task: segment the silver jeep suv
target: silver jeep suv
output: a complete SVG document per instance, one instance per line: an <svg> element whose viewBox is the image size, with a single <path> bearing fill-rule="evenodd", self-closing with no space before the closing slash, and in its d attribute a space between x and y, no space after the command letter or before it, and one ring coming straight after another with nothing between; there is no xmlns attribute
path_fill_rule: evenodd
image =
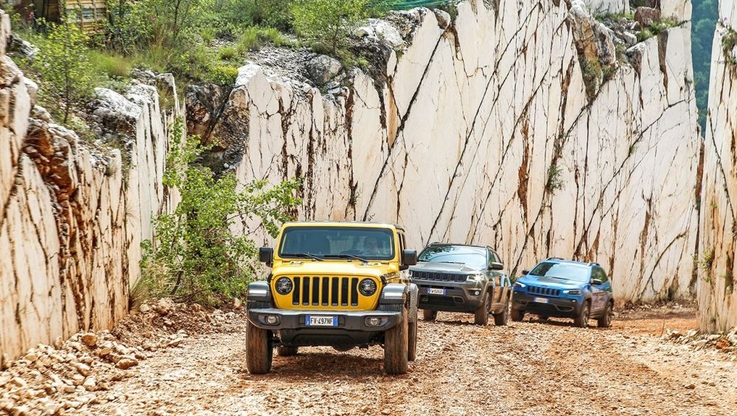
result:
<svg viewBox="0 0 737 416"><path fill-rule="evenodd" d="M417 264L409 268L411 280L419 288L418 308L422 309L424 320L434 320L438 311L475 313L474 322L479 325L487 325L489 314L493 314L496 325L506 325L508 320L512 292L510 280L504 271L504 267L497 253L491 247L460 244L431 243L419 254Z"/></svg>

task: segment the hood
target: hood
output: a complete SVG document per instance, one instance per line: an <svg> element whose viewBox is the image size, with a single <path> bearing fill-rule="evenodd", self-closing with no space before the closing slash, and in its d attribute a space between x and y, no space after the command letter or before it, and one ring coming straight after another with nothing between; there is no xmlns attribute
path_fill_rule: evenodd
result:
<svg viewBox="0 0 737 416"><path fill-rule="evenodd" d="M544 276L528 275L523 276L516 281L520 283L558 289L569 289L580 288L585 287L586 283L567 280L563 280Z"/></svg>
<svg viewBox="0 0 737 416"><path fill-rule="evenodd" d="M389 262L373 261L363 262L356 260L347 261L342 259L336 260L333 259L318 261L307 259L298 259L296 260L284 260L275 262L272 272L275 276L279 276L286 275L290 276L313 275L335 276L336 275L346 276L346 275L379 277L386 274L398 272L396 265Z"/></svg>
<svg viewBox="0 0 737 416"><path fill-rule="evenodd" d="M482 272L482 270L476 267L469 266L465 264L430 262L421 262L410 267L410 271L428 271L446 273L462 273L469 274Z"/></svg>

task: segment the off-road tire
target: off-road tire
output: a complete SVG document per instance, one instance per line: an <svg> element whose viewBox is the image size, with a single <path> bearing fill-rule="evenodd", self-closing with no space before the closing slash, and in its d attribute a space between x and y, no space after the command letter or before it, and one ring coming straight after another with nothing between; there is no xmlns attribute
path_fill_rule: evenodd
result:
<svg viewBox="0 0 737 416"><path fill-rule="evenodd" d="M587 300L584 304L579 313L574 319L574 326L582 328L588 328L588 322L590 317L590 313L591 303Z"/></svg>
<svg viewBox="0 0 737 416"><path fill-rule="evenodd" d="M384 369L387 374L392 375L405 374L408 370L408 334L409 330L408 313L406 306L403 310L402 323L390 329L385 332L384 355Z"/></svg>
<svg viewBox="0 0 737 416"><path fill-rule="evenodd" d="M507 325L509 319L509 315L510 305L509 299L507 299L502 310L498 313L493 315L495 316L494 317L495 325L499 326L503 326Z"/></svg>
<svg viewBox="0 0 737 416"><path fill-rule="evenodd" d="M423 309L422 312L423 316L423 320L428 321L433 321L436 319L437 315L437 311L435 310L427 309Z"/></svg>
<svg viewBox="0 0 737 416"><path fill-rule="evenodd" d="M489 311L491 303L491 294L488 292L484 294L484 301L475 312L474 321L475 325L487 325L488 323Z"/></svg>
<svg viewBox="0 0 737 416"><path fill-rule="evenodd" d="M417 333L418 327L417 316L415 316L414 322L409 322L408 343L408 361L415 361L416 357L417 343Z"/></svg>
<svg viewBox="0 0 737 416"><path fill-rule="evenodd" d="M597 321L597 326L599 327L606 328L610 327L613 319L613 306L611 300L607 305L603 314Z"/></svg>
<svg viewBox="0 0 737 416"><path fill-rule="evenodd" d="M246 362L249 373L254 374L265 374L270 371L272 363L273 351L268 330L258 328L249 321L247 322L246 347Z"/></svg>
<svg viewBox="0 0 737 416"><path fill-rule="evenodd" d="M511 313L511 319L515 322L520 322L524 319L525 311L512 308Z"/></svg>
<svg viewBox="0 0 737 416"><path fill-rule="evenodd" d="M298 347L296 346L278 346L277 348L276 346L277 354L280 356L286 357L289 356L293 356L298 354Z"/></svg>

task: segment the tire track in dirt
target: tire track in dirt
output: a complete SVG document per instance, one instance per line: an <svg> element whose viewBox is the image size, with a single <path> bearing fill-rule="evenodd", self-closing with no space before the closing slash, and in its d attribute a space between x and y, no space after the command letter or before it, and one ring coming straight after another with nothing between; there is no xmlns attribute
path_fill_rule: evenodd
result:
<svg viewBox="0 0 737 416"><path fill-rule="evenodd" d="M331 348L301 348L297 357L275 357L271 374L251 376L245 366L245 314L241 311L220 316L221 323L209 329L198 324L187 328L189 335L172 347L157 349L104 388L74 393L93 397L79 402L67 413L85 415L552 415L737 415L737 355L675 343L659 335L672 323L682 330L696 324L695 316L649 317L615 321L613 328L574 328L568 320L514 322L507 326L474 326L472 315L440 313L436 322L419 321L418 355L405 376L388 376L383 373L383 349L378 346L339 353ZM118 335L129 344L145 338L135 325ZM176 331L177 316L166 315Z"/></svg>

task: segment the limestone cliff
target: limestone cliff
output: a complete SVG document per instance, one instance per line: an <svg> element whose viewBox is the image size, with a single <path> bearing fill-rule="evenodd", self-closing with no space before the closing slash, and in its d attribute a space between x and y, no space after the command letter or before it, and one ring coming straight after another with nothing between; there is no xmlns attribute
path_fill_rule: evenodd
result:
<svg viewBox="0 0 737 416"><path fill-rule="evenodd" d="M222 114L213 117L210 140L223 146L228 165L234 166L240 179L304 177L302 219L366 220L397 222L407 227L410 246L419 249L431 241L449 241L492 245L500 251L510 272L518 273L547 255L601 262L610 273L618 302L691 295L693 289L698 218L697 179L700 148L690 60L690 1L662 1L659 13L676 21L675 27L639 43L632 34L619 35L591 18L586 5L611 12L628 2L543 0L537 1L461 1L454 18L443 12L420 9L394 14L359 30L365 48L382 58L379 69L345 71L321 86L307 81L310 71L273 66L271 58L244 66Z"/></svg>
<svg viewBox="0 0 737 416"><path fill-rule="evenodd" d="M705 137L703 164L703 190L701 198L701 208L699 252L699 278L698 291L700 327L708 331L722 331L737 325L737 293L734 288L735 260L737 253L737 206L737 169L737 71L737 0L720 0L719 18L713 42L707 122Z"/></svg>
<svg viewBox="0 0 737 416"><path fill-rule="evenodd" d="M124 150L95 150L97 146L85 145L73 132L53 123L46 111L34 105L35 87L4 53L10 31L8 16L0 12L0 260L0 360L16 357L29 348L41 343L50 343L59 337L65 338L80 330L108 328L128 312L129 285L139 278L140 241L151 236L151 216L167 208L168 199L161 184L167 141L167 137L155 87L139 84L133 87L125 98L109 90L100 90L92 108L96 134L102 149L109 148L101 142L114 137Z"/></svg>

